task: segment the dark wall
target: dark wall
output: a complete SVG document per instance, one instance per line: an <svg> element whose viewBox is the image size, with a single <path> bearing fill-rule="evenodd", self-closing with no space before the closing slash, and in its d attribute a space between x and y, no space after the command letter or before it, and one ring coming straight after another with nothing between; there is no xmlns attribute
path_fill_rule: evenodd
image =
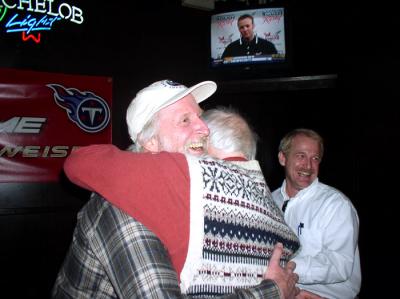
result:
<svg viewBox="0 0 400 299"><path fill-rule="evenodd" d="M114 80L113 103L113 142L122 148L129 144L124 117L127 106L138 90L156 80L169 78L189 85L205 79L215 79L220 86L212 100L206 101L203 107L208 108L222 104L235 106L247 116L261 138L258 155L271 189L276 189L284 176L276 160L278 142L284 133L295 127L310 127L320 132L326 141L326 153L321 169L321 180L340 189L350 197L359 212L360 220L360 246L363 274L363 284L360 298L389 298L394 282L385 272L385 265L392 265L395 235L392 230L395 209L388 208L386 203L396 201L395 195L390 191L396 184L390 180L389 169L394 169L399 159L394 144L400 138L398 129L399 111L394 105L398 96L396 73L400 63L390 29L396 25L396 18L391 18L390 9L381 10L330 1L291 1L293 60L293 67L277 77L267 73L245 80L238 77L232 81L215 74L208 66L209 40L209 12L181 7L180 1L158 0L139 4L111 3L80 1L74 2L85 10L85 24L81 26L71 25L43 36L42 44L22 43L20 39L1 32L0 47L0 67L79 74L112 76ZM7 294L9 298L46 298L70 242L78 210L87 201L88 193L63 180L58 184L0 184L0 259L1 295ZM281 77L299 78L295 82L279 81ZM333 74L326 82L315 76ZM301 83L305 75L315 78Z"/></svg>

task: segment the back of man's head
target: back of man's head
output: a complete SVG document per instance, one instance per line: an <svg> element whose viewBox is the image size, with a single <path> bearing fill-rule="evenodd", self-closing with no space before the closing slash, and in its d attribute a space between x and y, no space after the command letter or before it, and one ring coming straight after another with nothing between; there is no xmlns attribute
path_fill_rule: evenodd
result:
<svg viewBox="0 0 400 299"><path fill-rule="evenodd" d="M250 127L248 123L237 111L232 108L222 107L208 110L203 113L202 117L210 129L209 142L211 146L227 154L234 153L240 153L244 155L247 160L254 160L256 155L257 140L258 138L255 132Z"/></svg>

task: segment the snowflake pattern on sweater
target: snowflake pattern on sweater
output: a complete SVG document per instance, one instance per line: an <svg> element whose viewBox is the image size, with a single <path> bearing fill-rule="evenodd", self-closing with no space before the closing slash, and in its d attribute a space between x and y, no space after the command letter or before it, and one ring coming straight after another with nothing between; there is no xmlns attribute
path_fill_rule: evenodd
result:
<svg viewBox="0 0 400 299"><path fill-rule="evenodd" d="M259 165L257 161L229 161L189 157L188 159L191 182L190 232L188 255L181 276L181 288L183 292L195 297L213 297L233 292L237 288L246 288L254 286L261 282L274 246L278 241L285 245L281 263L286 263L299 248L299 240L292 230L288 227L280 210L274 202Z"/></svg>

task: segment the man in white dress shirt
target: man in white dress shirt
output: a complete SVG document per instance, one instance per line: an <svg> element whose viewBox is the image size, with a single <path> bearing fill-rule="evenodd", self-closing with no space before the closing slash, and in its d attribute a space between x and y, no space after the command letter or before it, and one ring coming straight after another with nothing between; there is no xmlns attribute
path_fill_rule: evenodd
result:
<svg viewBox="0 0 400 299"><path fill-rule="evenodd" d="M281 187L273 192L273 199L283 211L286 222L297 234L300 240L301 248L293 260L296 264L296 272L299 276L299 287L330 299L354 299L360 291L361 281L361 272L358 245L359 223L357 212L349 199L342 192L318 181L319 166L323 155L323 141L320 135L314 131L307 129L297 129L288 133L280 142L278 158L280 164L285 168L285 179Z"/></svg>

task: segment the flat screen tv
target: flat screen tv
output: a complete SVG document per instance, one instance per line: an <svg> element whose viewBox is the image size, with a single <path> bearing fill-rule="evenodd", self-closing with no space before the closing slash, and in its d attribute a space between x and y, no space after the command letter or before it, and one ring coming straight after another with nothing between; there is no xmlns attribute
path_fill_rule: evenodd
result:
<svg viewBox="0 0 400 299"><path fill-rule="evenodd" d="M211 68L224 70L222 69L258 70L263 69L276 70L285 69L290 66L290 51L288 35L287 7L263 7L265 8L244 9L214 14L211 17Z"/></svg>

